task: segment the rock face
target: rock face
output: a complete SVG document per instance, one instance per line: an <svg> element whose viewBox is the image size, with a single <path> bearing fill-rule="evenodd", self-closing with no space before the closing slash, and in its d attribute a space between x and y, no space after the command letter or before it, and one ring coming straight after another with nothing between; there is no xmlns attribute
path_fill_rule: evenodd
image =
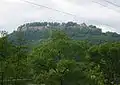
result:
<svg viewBox="0 0 120 85"><path fill-rule="evenodd" d="M33 31L46 29L49 27L46 26L29 26L31 27L26 27L20 28L16 31L24 31L29 30Z"/></svg>
<svg viewBox="0 0 120 85"><path fill-rule="evenodd" d="M17 31L25 31L29 30L33 31L47 29L49 27L49 23L45 22L39 23L41 22L36 22L32 23L29 23L22 25L18 27Z"/></svg>
<svg viewBox="0 0 120 85"><path fill-rule="evenodd" d="M18 28L17 31L25 31L29 30L33 31L46 29L49 27L45 26L28 26L30 27L23 26L25 27Z"/></svg>

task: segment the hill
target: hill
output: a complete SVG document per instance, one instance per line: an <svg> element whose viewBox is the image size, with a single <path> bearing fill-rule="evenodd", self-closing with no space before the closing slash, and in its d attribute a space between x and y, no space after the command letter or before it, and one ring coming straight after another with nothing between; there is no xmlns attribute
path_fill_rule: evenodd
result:
<svg viewBox="0 0 120 85"><path fill-rule="evenodd" d="M35 22L33 23L27 23L18 27L17 31L15 31L9 35L9 39L13 42L14 40L14 43L17 39L17 36L21 37L25 37L24 38L27 42L28 43L32 44L35 43L42 41L40 40L45 40L49 38L50 38L52 31L50 30L61 30L65 32L67 34L73 39L78 40L85 40L90 42L94 44L98 44L106 42L113 42L120 41L120 35L114 32L109 32L103 33L101 29L96 27L97 26L89 25L89 26L84 23L80 24L78 24L74 22L61 23L53 22L55 23L51 22Z"/></svg>

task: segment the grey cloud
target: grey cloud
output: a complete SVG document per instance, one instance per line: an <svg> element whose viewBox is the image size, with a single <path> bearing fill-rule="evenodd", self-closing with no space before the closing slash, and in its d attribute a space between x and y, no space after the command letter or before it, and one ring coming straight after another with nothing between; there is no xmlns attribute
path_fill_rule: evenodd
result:
<svg viewBox="0 0 120 85"><path fill-rule="evenodd" d="M14 30L20 25L28 22L45 21L55 21L62 22L71 21L75 21L79 23L85 22L89 24L104 25L109 25L117 30L117 32L120 32L120 28L119 30L120 24L119 26L120 18L119 13L116 12L100 6L98 4L90 3L88 3L92 0L57 0L59 1L53 0L30 0L32 1L39 4L47 6L51 8L60 10L66 12L74 14L79 17L75 17L61 13L59 13L55 11L49 10L45 8L41 7L37 7L29 4L28 3L20 2L14 2L16 3L10 2L6 2L0 3L0 27L5 28L7 31L12 32L12 30ZM118 0L117 5L120 1Z"/></svg>

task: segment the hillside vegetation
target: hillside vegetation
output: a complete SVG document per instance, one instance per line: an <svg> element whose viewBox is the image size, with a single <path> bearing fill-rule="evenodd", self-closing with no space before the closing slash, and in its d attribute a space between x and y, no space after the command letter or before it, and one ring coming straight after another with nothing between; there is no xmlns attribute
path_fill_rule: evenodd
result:
<svg viewBox="0 0 120 85"><path fill-rule="evenodd" d="M25 39L26 40L30 43L35 43L40 41L43 40L50 38L52 34L52 30L61 30L65 32L69 37L75 40L84 40L89 41L89 42L94 44L98 44L106 42L113 42L120 41L120 35L114 32L109 32L103 33L101 29L96 27L96 26L91 25L87 26L85 23L79 24L73 22L61 23L53 22L55 23L49 22L36 22L32 23L29 23L22 25L18 27L17 31L14 31L12 34L11 33L9 37L12 41L16 40L16 35L21 34Z"/></svg>
<svg viewBox="0 0 120 85"><path fill-rule="evenodd" d="M60 23L50 23L53 25L46 25L42 28L40 24L42 24L40 23L36 23L26 24L22 26L19 27L17 31L16 31L11 34L7 35L4 32L4 36L0 38L0 84L3 85L120 85L120 49L119 34L110 32L104 33L102 33L101 29L97 28L93 26L92 25L88 26L85 24L79 25L75 23L71 22L67 22L69 23L58 24ZM38 27L35 26L40 26L38 30Z"/></svg>

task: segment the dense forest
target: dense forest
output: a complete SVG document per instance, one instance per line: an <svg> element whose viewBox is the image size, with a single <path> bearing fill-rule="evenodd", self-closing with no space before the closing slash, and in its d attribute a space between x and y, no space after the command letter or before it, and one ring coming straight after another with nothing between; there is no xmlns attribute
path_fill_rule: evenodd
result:
<svg viewBox="0 0 120 85"><path fill-rule="evenodd" d="M61 23L48 23L46 22L40 23L36 22L38 23L28 23L18 27L18 30L8 35L5 31L1 34L3 35L0 39L0 84L3 85L120 85L120 71L119 67L120 63L120 35L116 33L110 32L103 33L102 30L92 25L88 26L84 23L80 25L80 24L75 23L71 22L65 23L59 24Z"/></svg>

